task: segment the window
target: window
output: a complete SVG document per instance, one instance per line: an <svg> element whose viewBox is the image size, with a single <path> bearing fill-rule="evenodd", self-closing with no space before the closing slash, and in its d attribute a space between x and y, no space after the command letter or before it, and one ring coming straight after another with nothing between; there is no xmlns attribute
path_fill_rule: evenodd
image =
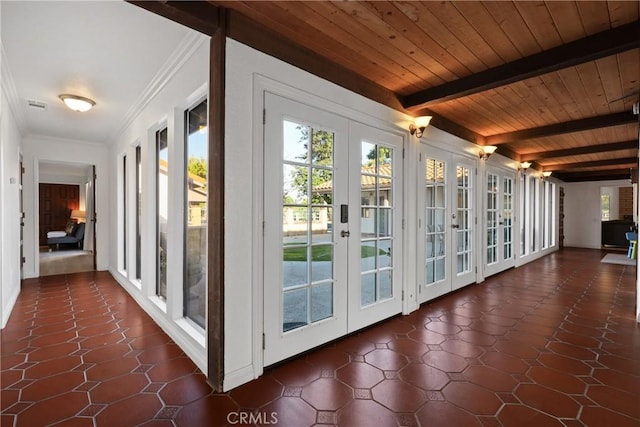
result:
<svg viewBox="0 0 640 427"><path fill-rule="evenodd" d="M208 138L207 101L205 100L185 112L185 171L185 198L184 237L185 241L184 260L184 287L183 291L184 315L203 328L205 327L206 311L207 253L207 222L206 218L208 191Z"/></svg>
<svg viewBox="0 0 640 427"><path fill-rule="evenodd" d="M135 150L136 156L136 170L135 175L136 197L136 221L135 225L136 229L136 262L135 277L137 280L141 280L141 260L142 256L141 249L141 243L142 239L141 226L142 198L142 170L141 147L137 146Z"/></svg>
<svg viewBox="0 0 640 427"><path fill-rule="evenodd" d="M122 210L123 219L122 236L122 268L125 272L127 269L127 217L128 213L127 204L127 187L128 183L127 168L127 156L125 155L122 162Z"/></svg>
<svg viewBox="0 0 640 427"><path fill-rule="evenodd" d="M601 220L604 221L609 221L610 219L610 195L608 194L601 194Z"/></svg>
<svg viewBox="0 0 640 427"><path fill-rule="evenodd" d="M157 214L156 229L156 246L156 294L166 300L167 294L167 234L168 212L169 208L168 199L168 132L166 127L156 132L156 210Z"/></svg>

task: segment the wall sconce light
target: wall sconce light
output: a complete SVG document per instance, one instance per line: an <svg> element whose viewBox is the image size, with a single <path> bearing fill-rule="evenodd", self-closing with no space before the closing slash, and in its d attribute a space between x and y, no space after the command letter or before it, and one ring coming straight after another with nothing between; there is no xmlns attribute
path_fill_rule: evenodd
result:
<svg viewBox="0 0 640 427"><path fill-rule="evenodd" d="M96 103L91 99L75 95L67 94L62 94L58 96L66 106L72 110L80 112L85 112L91 109Z"/></svg>
<svg viewBox="0 0 640 427"><path fill-rule="evenodd" d="M543 171L541 177L539 177L543 180L544 180L548 179L551 176L552 172L553 171Z"/></svg>
<svg viewBox="0 0 640 427"><path fill-rule="evenodd" d="M485 160L485 161L496 151L498 147L489 145L490 146L482 146L479 152L479 155L480 159Z"/></svg>
<svg viewBox="0 0 640 427"><path fill-rule="evenodd" d="M433 116L420 116L415 118L413 123L410 124L409 129L411 135L415 135L417 138L421 138L425 129L429 124Z"/></svg>
<svg viewBox="0 0 640 427"><path fill-rule="evenodd" d="M531 162L525 161L526 162L521 162L518 169L522 176L526 176L526 170L531 166Z"/></svg>

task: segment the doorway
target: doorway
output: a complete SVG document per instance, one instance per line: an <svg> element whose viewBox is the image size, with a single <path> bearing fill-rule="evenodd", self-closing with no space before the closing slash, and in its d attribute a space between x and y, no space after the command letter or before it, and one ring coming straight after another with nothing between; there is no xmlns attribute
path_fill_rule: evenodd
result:
<svg viewBox="0 0 640 427"><path fill-rule="evenodd" d="M38 168L38 198L39 260L38 268L39 276L74 273L95 270L95 234L92 226L94 216L95 195L93 191L93 165L40 161ZM57 240L48 240L54 236L63 237Z"/></svg>
<svg viewBox="0 0 640 427"><path fill-rule="evenodd" d="M264 364L269 365L401 312L402 308L402 200L403 187L402 136L368 126L299 102L266 93L264 212Z"/></svg>
<svg viewBox="0 0 640 427"><path fill-rule="evenodd" d="M484 272L485 277L495 274L515 266L514 234L515 198L515 173L509 170L495 167L488 167L486 175L486 181L487 185L485 198L486 206L484 221L486 241L484 245L485 250L484 259L485 263Z"/></svg>
<svg viewBox="0 0 640 427"><path fill-rule="evenodd" d="M475 161L469 158L427 146L422 144L419 155L419 168L418 217L418 294L420 304L474 282L476 274L474 233L476 225L476 209L475 205L476 177Z"/></svg>

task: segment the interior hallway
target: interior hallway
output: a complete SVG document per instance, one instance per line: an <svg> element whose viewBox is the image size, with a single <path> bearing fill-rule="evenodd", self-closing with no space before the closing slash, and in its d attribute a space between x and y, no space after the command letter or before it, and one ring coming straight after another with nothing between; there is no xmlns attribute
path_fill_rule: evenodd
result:
<svg viewBox="0 0 640 427"><path fill-rule="evenodd" d="M399 316L273 368L257 380L224 394L212 394L199 370L114 281L108 273L80 273L27 280L6 328L1 333L1 427L58 425L73 426L219 426L242 421L241 415L254 410L254 419L282 426L338 425L350 427L359 426L640 426L640 327L634 320L636 267L599 263L605 253L598 250L566 249L431 302L409 316Z"/></svg>

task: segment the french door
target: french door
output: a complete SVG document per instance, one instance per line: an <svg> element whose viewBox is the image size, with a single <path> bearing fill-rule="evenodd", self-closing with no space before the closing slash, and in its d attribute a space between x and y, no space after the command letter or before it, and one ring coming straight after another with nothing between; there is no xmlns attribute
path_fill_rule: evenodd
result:
<svg viewBox="0 0 640 427"><path fill-rule="evenodd" d="M418 265L419 303L427 301L474 282L476 277L475 265L474 236L476 224L475 195L475 161L448 152L423 145L420 149L419 166L418 217Z"/></svg>
<svg viewBox="0 0 640 427"><path fill-rule="evenodd" d="M514 237L514 220L515 216L514 205L515 173L497 168L488 168L486 176L487 184L485 202L486 200L484 223L486 240L484 244L485 251L484 258L485 263L484 270L484 275L489 276L514 266L515 262Z"/></svg>
<svg viewBox="0 0 640 427"><path fill-rule="evenodd" d="M400 312L401 300L402 137L366 126L329 112L265 92L264 207L264 360L265 366L299 353Z"/></svg>

